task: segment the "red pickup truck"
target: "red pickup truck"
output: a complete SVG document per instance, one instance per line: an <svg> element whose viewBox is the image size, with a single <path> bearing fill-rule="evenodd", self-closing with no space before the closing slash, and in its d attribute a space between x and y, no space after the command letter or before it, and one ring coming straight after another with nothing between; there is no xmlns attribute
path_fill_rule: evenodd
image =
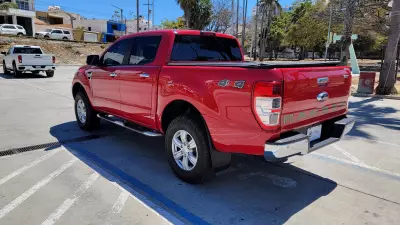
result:
<svg viewBox="0 0 400 225"><path fill-rule="evenodd" d="M346 117L351 81L350 68L331 63L269 63L245 62L240 45L233 36L218 33L187 30L162 30L124 36L111 45L101 56L91 55L87 57L87 64L77 71L73 80L72 91L75 102L75 112L78 124L83 130L90 130L98 126L100 118L147 136L165 136L165 150L170 165L177 176L186 182L195 183L203 181L215 172L229 167L232 153L238 153L263 156L268 161L278 161L294 155L303 155L339 140L352 129L355 120Z"/></svg>

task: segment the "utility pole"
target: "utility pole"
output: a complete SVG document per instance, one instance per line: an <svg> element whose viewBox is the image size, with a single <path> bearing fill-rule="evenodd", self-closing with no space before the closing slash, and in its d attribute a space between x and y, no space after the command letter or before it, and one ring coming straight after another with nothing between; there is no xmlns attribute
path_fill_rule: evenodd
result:
<svg viewBox="0 0 400 225"><path fill-rule="evenodd" d="M120 10L120 22L124 23L125 25L125 35L127 32L126 20L123 19L123 9L114 5L111 5L114 7Z"/></svg>
<svg viewBox="0 0 400 225"><path fill-rule="evenodd" d="M254 46L254 51L253 56L254 62L257 58L257 32L258 20L259 4L259 0L257 0L256 7L255 25L254 38L254 44L253 42Z"/></svg>
<svg viewBox="0 0 400 225"><path fill-rule="evenodd" d="M325 61L327 60L327 56L328 50L330 43L330 39L329 41L330 35L331 24L332 16L332 4L330 7L330 14L329 21L328 30L327 39L325 51Z"/></svg>
<svg viewBox="0 0 400 225"><path fill-rule="evenodd" d="M152 0L152 30L154 30L154 26L155 22L154 17L155 13L154 8L155 7L154 4L154 0Z"/></svg>
<svg viewBox="0 0 400 225"><path fill-rule="evenodd" d="M235 35L235 18L234 20L235 13L235 0L232 0L232 4L231 13L232 17L231 19L232 35Z"/></svg>
<svg viewBox="0 0 400 225"><path fill-rule="evenodd" d="M247 14L247 0L243 0L243 19L242 34L242 41L241 39L242 43L240 44L242 44L242 48L244 49L245 41L245 35Z"/></svg>
<svg viewBox="0 0 400 225"><path fill-rule="evenodd" d="M137 15L136 21L137 23L137 33L139 33L139 0L136 0Z"/></svg>
<svg viewBox="0 0 400 225"><path fill-rule="evenodd" d="M148 19L147 23L148 27L148 30L150 30L150 15L151 13L150 6L154 4L150 4L150 0L147 0L148 3L143 5L147 5L148 9Z"/></svg>
<svg viewBox="0 0 400 225"><path fill-rule="evenodd" d="M236 38L240 37L239 36L239 1L241 0L237 0L237 7L236 12L237 10L236 15Z"/></svg>

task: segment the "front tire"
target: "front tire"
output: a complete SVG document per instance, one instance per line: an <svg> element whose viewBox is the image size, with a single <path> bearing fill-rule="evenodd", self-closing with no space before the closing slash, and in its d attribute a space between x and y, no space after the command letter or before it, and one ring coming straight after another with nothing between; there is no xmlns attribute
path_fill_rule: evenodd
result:
<svg viewBox="0 0 400 225"><path fill-rule="evenodd" d="M3 73L6 74L10 74L10 72L6 67L5 61L3 61Z"/></svg>
<svg viewBox="0 0 400 225"><path fill-rule="evenodd" d="M87 96L81 92L79 92L75 97L75 102L74 109L76 117L77 122L80 128L87 131L90 131L98 127L100 121L96 114L98 113L93 109Z"/></svg>
<svg viewBox="0 0 400 225"><path fill-rule="evenodd" d="M48 77L53 77L54 75L54 71L46 71L47 78Z"/></svg>
<svg viewBox="0 0 400 225"><path fill-rule="evenodd" d="M213 173L212 168L210 152L204 130L197 124L195 120L187 116L180 116L172 121L167 130L165 139L166 145L165 149L168 161L174 173L182 180L188 183L200 183L211 177Z"/></svg>

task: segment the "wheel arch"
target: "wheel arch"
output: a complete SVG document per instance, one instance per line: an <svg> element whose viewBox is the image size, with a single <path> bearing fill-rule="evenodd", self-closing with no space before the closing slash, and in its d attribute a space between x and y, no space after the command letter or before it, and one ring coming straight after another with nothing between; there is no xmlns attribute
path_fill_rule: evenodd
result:
<svg viewBox="0 0 400 225"><path fill-rule="evenodd" d="M225 168L230 163L231 159L231 154L217 151L215 147L208 128L206 121L199 110L191 103L185 100L174 100L168 103L162 112L161 116L160 127L165 134L170 123L176 118L183 115L190 115L190 117L195 119L197 123L201 125L205 133L207 140L206 140L209 146L211 157L212 167L217 171L222 168Z"/></svg>
<svg viewBox="0 0 400 225"><path fill-rule="evenodd" d="M75 100L75 98L76 94L80 92L81 92L86 95L86 96L89 100L90 103L93 107L92 99L91 95L88 92L83 84L79 82L75 82L72 87L72 95Z"/></svg>

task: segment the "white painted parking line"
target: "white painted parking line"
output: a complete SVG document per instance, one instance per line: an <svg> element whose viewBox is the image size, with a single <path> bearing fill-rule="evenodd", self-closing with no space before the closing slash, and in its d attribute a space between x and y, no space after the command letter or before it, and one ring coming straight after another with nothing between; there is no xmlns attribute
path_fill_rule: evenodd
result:
<svg viewBox="0 0 400 225"><path fill-rule="evenodd" d="M84 183L77 189L73 195L66 200L41 224L44 225L53 225L80 197L83 193L85 193L88 188L94 183L99 176L99 174L95 172L94 172L85 183Z"/></svg>
<svg viewBox="0 0 400 225"><path fill-rule="evenodd" d="M129 196L129 194L126 190L122 191L112 208L110 212L110 214L116 214L120 213L126 202Z"/></svg>
<svg viewBox="0 0 400 225"><path fill-rule="evenodd" d="M382 141L371 139L364 138L362 137L350 137L352 138L356 138L362 140L364 140L368 142L374 142L384 144L393 146L400 147L400 144L393 143L389 142Z"/></svg>
<svg viewBox="0 0 400 225"><path fill-rule="evenodd" d="M58 149L55 149L57 150L53 150L41 157L26 165L11 173L5 177L1 179L0 180L0 186L8 181L13 178L19 175L29 169L33 167L43 161L49 158L60 151L62 150Z"/></svg>
<svg viewBox="0 0 400 225"><path fill-rule="evenodd" d="M27 199L59 175L67 169L73 164L77 161L76 157L63 165L58 169L37 183L28 190L23 193L10 203L0 210L0 219L1 219L6 215L17 207Z"/></svg>
<svg viewBox="0 0 400 225"><path fill-rule="evenodd" d="M339 146L336 144L332 144L332 148L333 147L337 150L339 151L353 161L353 162L362 166L367 166L367 165L356 157L351 154L344 149Z"/></svg>
<svg viewBox="0 0 400 225"><path fill-rule="evenodd" d="M385 170L375 167L367 165L362 165L349 160L346 160L331 156L330 156L315 152L312 152L311 155L313 155L324 158L331 159L342 162L343 163L349 164L357 166L374 171L397 177L400 178L400 174L390 171Z"/></svg>
<svg viewBox="0 0 400 225"><path fill-rule="evenodd" d="M86 164L92 168L100 173L105 178L109 180L115 182L111 182L113 185L122 191L128 192L130 197L134 200L138 202L146 208L148 209L158 216L168 224L181 225L185 224L179 219L175 216L159 206L150 200L146 197L135 190L128 185L123 182L101 167L91 161L85 161ZM77 157L73 154L80 155L80 153L71 148L66 147L68 146L63 146L72 157Z"/></svg>
<svg viewBox="0 0 400 225"><path fill-rule="evenodd" d="M113 224L109 221L113 215L118 214L120 213L122 209L125 205L125 204L128 199L130 194L127 191L123 190L119 196L108 214L105 224L106 225L111 225Z"/></svg>

